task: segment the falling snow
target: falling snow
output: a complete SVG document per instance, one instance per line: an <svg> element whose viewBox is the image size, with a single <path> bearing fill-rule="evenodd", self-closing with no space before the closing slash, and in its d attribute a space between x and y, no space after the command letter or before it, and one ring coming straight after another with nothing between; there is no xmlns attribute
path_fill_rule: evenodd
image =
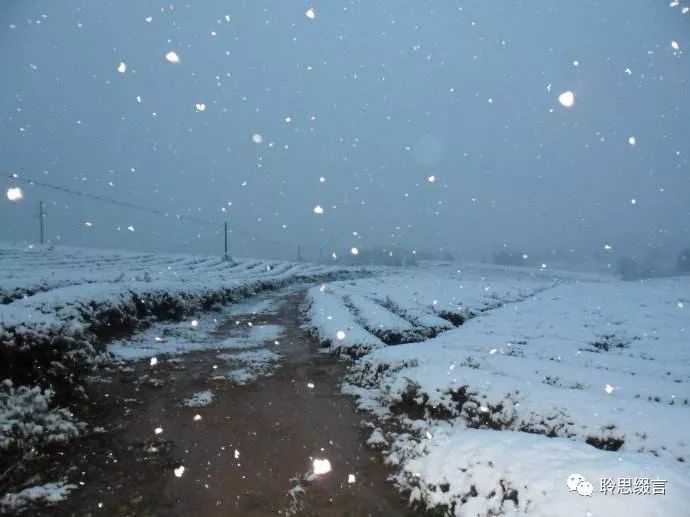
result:
<svg viewBox="0 0 690 517"><path fill-rule="evenodd" d="M177 53L173 51L168 51L170 52L166 53L165 58L168 62L178 64L176 63L180 63L180 58Z"/></svg>
<svg viewBox="0 0 690 517"><path fill-rule="evenodd" d="M565 91L559 95L558 99L560 103L563 107L570 108L574 106L575 102L575 94L571 91Z"/></svg>
<svg viewBox="0 0 690 517"><path fill-rule="evenodd" d="M15 202L20 201L24 198L24 194L21 188L19 187L11 187L7 189L6 195L8 200L11 201Z"/></svg>
<svg viewBox="0 0 690 517"><path fill-rule="evenodd" d="M280 487L280 513L291 515L329 513L375 514L379 498L399 514L424 511L479 515L686 515L690 500L687 350L690 256L688 205L690 70L686 48L690 0L620 4L605 2L502 3L408 2L402 7L378 2L164 3L126 10L114 2L15 2L2 19L3 107L0 117L3 151L0 251L0 356L5 360L0 392L0 455L24 459L1 476L0 514L144 513L153 484L172 486L155 493L164 509L177 497L186 507L241 513L272 488L267 472L291 472L297 477ZM669 484L665 497L606 497L567 486L568 474L580 471L595 493L599 476L663 476ZM289 429L292 459L269 436ZM341 403L358 405L352 422L347 411L325 416ZM84 394L93 392L92 411L78 411ZM83 449L85 462L59 452ZM229 485L245 487L248 497L226 491ZM296 410L305 400L319 415ZM405 493L398 508L395 490Z"/></svg>

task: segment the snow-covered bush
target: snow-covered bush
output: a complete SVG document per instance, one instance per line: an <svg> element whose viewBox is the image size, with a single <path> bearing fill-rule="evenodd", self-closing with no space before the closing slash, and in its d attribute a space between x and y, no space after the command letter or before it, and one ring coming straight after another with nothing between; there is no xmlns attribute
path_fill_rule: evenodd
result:
<svg viewBox="0 0 690 517"><path fill-rule="evenodd" d="M84 393L83 379L93 368L104 349L104 343L114 338L127 336L157 320L180 320L186 316L238 301L263 290L279 288L294 282L335 279L349 273L341 267L250 260L231 262L212 257L146 255L61 248L42 249L40 254L27 253L24 249L0 248L6 269L0 283L0 379L10 379L17 385L39 386L55 391L56 402L64 402ZM50 272L45 267L46 263L51 264Z"/></svg>
<svg viewBox="0 0 690 517"><path fill-rule="evenodd" d="M50 407L54 393L47 389L43 390L39 387L20 386L16 387L11 381L6 379L0 383L0 452L2 457L6 458L31 449L39 449L49 444L63 443L77 436L82 426L67 409Z"/></svg>
<svg viewBox="0 0 690 517"><path fill-rule="evenodd" d="M67 483L63 481L55 483L47 483L43 485L29 487L14 493L8 493L0 499L0 511L10 514L12 512L19 512L27 509L29 506L37 504L50 505L64 500L71 491L77 488L77 485Z"/></svg>
<svg viewBox="0 0 690 517"><path fill-rule="evenodd" d="M81 393L78 382L82 375L89 370L96 354L89 336L84 329L70 322L64 323L57 321L39 325L32 325L28 320L25 324L0 324L0 378L11 378L16 384L37 385L51 388L58 393Z"/></svg>

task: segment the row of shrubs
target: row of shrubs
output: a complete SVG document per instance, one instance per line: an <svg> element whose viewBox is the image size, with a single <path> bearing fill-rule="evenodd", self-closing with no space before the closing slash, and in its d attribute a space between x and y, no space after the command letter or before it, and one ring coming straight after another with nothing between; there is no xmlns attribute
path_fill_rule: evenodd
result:
<svg viewBox="0 0 690 517"><path fill-rule="evenodd" d="M653 264L649 261L644 264L630 257L621 257L616 261L615 266L616 273L624 280L633 280L678 274L690 274L690 248L686 248L679 253L676 261L675 268L667 266L661 266ZM528 266L529 256L521 252L503 250L493 256L493 262L498 265L511 266Z"/></svg>

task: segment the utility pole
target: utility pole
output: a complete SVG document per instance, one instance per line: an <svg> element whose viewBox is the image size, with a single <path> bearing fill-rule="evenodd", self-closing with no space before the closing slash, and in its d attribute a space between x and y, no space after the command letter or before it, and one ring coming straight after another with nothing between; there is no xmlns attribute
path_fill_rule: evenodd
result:
<svg viewBox="0 0 690 517"><path fill-rule="evenodd" d="M227 220L224 224L224 260L229 260L228 253L228 225Z"/></svg>
<svg viewBox="0 0 690 517"><path fill-rule="evenodd" d="M39 201L39 213L40 235L40 245L44 244L44 219L45 215L44 208L44 203L41 199L41 201Z"/></svg>
<svg viewBox="0 0 690 517"><path fill-rule="evenodd" d="M301 246L299 243L297 246L297 261L300 262L302 261Z"/></svg>

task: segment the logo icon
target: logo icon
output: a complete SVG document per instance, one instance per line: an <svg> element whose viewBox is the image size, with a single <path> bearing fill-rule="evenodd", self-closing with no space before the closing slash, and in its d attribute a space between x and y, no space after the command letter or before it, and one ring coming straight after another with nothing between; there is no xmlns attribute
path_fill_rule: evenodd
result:
<svg viewBox="0 0 690 517"><path fill-rule="evenodd" d="M575 491L581 496L591 496L593 492L593 486L590 482L586 481L585 477L580 474L574 473L569 476L566 481L566 485L571 492Z"/></svg>

